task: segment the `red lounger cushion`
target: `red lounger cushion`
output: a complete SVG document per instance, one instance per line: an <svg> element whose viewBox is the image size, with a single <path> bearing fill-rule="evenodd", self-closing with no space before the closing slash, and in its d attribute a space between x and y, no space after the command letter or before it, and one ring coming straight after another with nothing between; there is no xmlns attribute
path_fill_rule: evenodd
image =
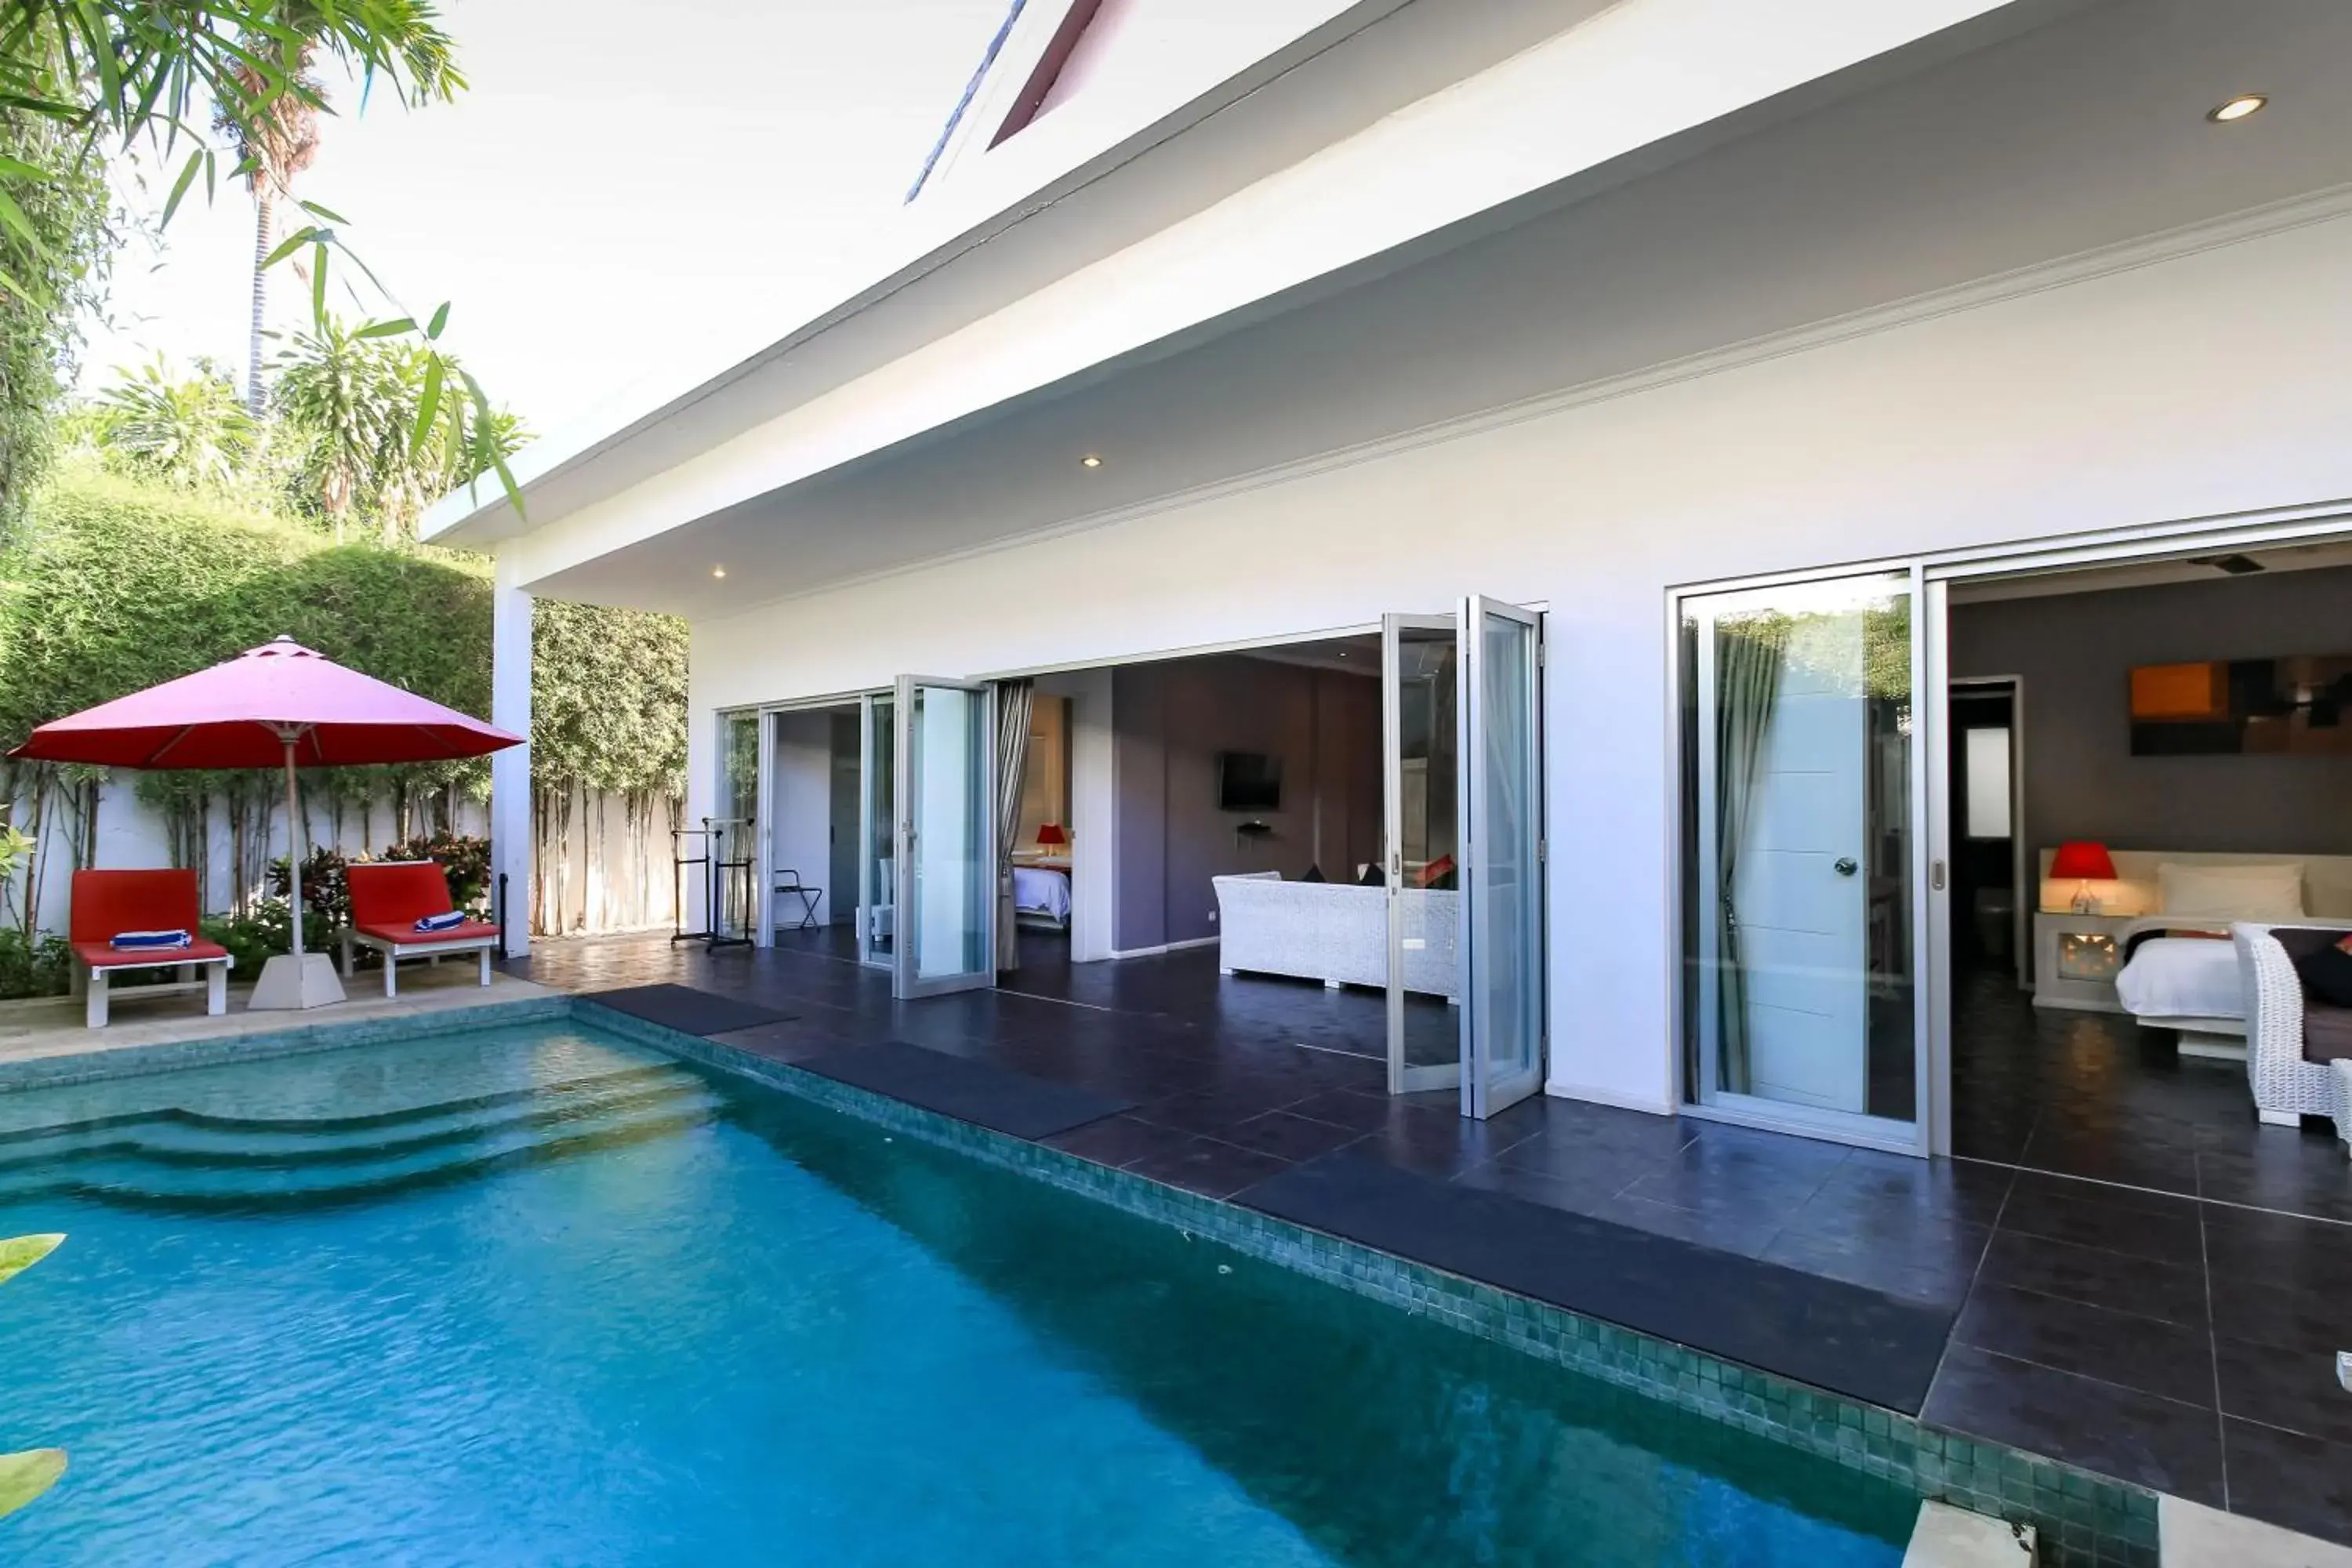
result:
<svg viewBox="0 0 2352 1568"><path fill-rule="evenodd" d="M115 934L134 931L197 931L200 921L200 897L194 869L149 868L76 870L71 877L68 939L78 957L92 968L220 960L228 956L226 948L198 939L186 949L115 950L109 945Z"/></svg>
<svg viewBox="0 0 2352 1568"><path fill-rule="evenodd" d="M434 861L357 863L345 868L353 927L377 934L395 927L415 937L414 923L419 918L450 912L455 907L443 868Z"/></svg>
<svg viewBox="0 0 2352 1568"><path fill-rule="evenodd" d="M230 957L225 947L199 939L184 948L114 949L106 942L75 942L72 948L78 958L93 969L138 965L152 965L219 961Z"/></svg>
<svg viewBox="0 0 2352 1568"><path fill-rule="evenodd" d="M399 946L436 944L467 941L495 941L499 934L499 928L485 922L469 922L442 931L426 932L414 930L413 919L403 924L355 923L354 930L363 935Z"/></svg>

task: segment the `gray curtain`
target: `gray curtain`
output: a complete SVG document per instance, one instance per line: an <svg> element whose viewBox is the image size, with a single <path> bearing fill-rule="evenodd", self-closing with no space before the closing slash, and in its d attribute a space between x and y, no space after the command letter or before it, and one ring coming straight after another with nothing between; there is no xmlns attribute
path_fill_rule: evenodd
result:
<svg viewBox="0 0 2352 1568"><path fill-rule="evenodd" d="M996 683L998 728L996 755L995 806L997 816L997 870L1000 883L997 919L996 965L1000 973L1019 968L1017 925L1013 880L1013 855L1020 825L1027 749L1034 703L1034 681L1021 679Z"/></svg>
<svg viewBox="0 0 2352 1568"><path fill-rule="evenodd" d="M1786 617L1774 615L1716 623L1715 742L1717 764L1716 840L1718 851L1719 879L1716 908L1718 991L1718 1059L1722 1089L1748 1093L1752 1084L1748 993L1734 895L1746 833L1752 816L1762 760L1771 728L1790 627Z"/></svg>

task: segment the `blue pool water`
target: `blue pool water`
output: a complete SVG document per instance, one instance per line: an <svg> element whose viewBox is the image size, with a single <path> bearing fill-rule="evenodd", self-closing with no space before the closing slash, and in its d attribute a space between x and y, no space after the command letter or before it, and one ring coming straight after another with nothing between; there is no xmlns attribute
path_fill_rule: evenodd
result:
<svg viewBox="0 0 2352 1568"><path fill-rule="evenodd" d="M0 1450L58 1443L73 1459L57 1491L0 1525L0 1562L48 1564L1762 1564L1830 1568L1896 1563L1914 1504L1907 1494L1028 1180L565 1024L540 1025L0 1097L0 1234L63 1229L68 1245L0 1289Z"/></svg>

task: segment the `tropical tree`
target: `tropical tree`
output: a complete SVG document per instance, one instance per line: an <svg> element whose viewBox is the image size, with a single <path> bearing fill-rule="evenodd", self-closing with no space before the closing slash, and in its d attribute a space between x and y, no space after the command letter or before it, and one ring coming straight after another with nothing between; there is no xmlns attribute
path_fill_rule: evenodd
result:
<svg viewBox="0 0 2352 1568"><path fill-rule="evenodd" d="M339 321L330 320L318 332L298 334L291 350L280 356L275 404L279 416L305 438L305 451L298 465L308 497L324 514L341 542L354 509L372 495L387 445L405 438L405 428L395 428L398 406L397 374L388 347L352 336Z"/></svg>
<svg viewBox="0 0 2352 1568"><path fill-rule="evenodd" d="M99 444L125 467L183 489L225 490L238 479L257 443L257 426L239 401L229 377L216 366L200 363L194 375L174 379L160 357L137 370L118 372L118 380L96 399L93 434Z"/></svg>
<svg viewBox="0 0 2352 1568"><path fill-rule="evenodd" d="M231 178L252 178L272 145L300 146L300 118L328 108L313 67L331 58L349 67L369 92L383 87L410 104L446 98L463 87L431 0L14 0L0 8L0 110L43 120L79 142L84 173L111 145L138 146L169 161L185 148L162 216L165 225L201 176L209 200L222 171L213 127L226 126L236 156ZM362 310L384 312L362 329L410 340L449 384L453 395L426 399L409 442L421 447L439 435L453 451L468 447L461 421L493 417L491 400L442 347L449 305L422 315L404 309L342 241L343 218L313 202L293 198L306 220L259 257L262 271L301 255L308 270L314 324L327 321L331 257L342 256L371 292ZM34 160L0 154L0 237L38 240L26 204L55 179L55 172ZM55 282L0 245L0 293L47 312L58 310ZM293 173L289 165L254 187L270 195L272 230ZM520 505L519 490L501 456L492 464L507 494ZM358 300L361 292L346 275L344 288Z"/></svg>
<svg viewBox="0 0 2352 1568"><path fill-rule="evenodd" d="M215 127L234 142L256 205L256 239L250 289L247 407L257 419L264 413L264 339L267 295L278 203L292 199L293 182L316 158L328 97L315 68L321 51L347 65L357 64L352 44L331 24L338 13L331 0L295 0L274 6L269 26L257 18L240 33L240 41L255 58L231 67L244 90L244 102L215 102ZM426 4L383 7L373 42L399 61L407 97L415 103L451 99L465 84L455 68L453 48ZM289 90L271 93L265 61L274 62Z"/></svg>
<svg viewBox="0 0 2352 1568"><path fill-rule="evenodd" d="M108 201L102 170L81 165L71 137L49 121L18 109L0 107L0 172L19 167L38 170L43 177L10 196L0 176L0 544L6 542L53 448L56 409L73 378L74 321L91 300L105 274Z"/></svg>
<svg viewBox="0 0 2352 1568"><path fill-rule="evenodd" d="M299 463L306 496L331 521L340 541L354 517L373 521L387 544L413 536L421 511L436 498L502 464L528 437L520 418L502 409L477 415L461 404L449 421L436 416L451 360L387 337L380 329L353 329L331 317L318 331L299 333L279 360L274 407L287 433L306 444Z"/></svg>

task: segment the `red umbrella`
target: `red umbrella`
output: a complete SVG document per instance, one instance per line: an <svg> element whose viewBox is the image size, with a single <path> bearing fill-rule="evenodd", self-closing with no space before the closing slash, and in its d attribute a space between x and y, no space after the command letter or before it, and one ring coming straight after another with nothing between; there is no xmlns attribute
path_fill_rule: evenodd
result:
<svg viewBox="0 0 2352 1568"><path fill-rule="evenodd" d="M293 967L300 1005L310 1005L302 988L301 821L294 772L297 767L427 762L481 755L522 742L520 737L346 668L282 637L220 664L43 725L10 754L18 758L142 769L209 769L285 766L291 841ZM267 967L257 998L268 989Z"/></svg>

